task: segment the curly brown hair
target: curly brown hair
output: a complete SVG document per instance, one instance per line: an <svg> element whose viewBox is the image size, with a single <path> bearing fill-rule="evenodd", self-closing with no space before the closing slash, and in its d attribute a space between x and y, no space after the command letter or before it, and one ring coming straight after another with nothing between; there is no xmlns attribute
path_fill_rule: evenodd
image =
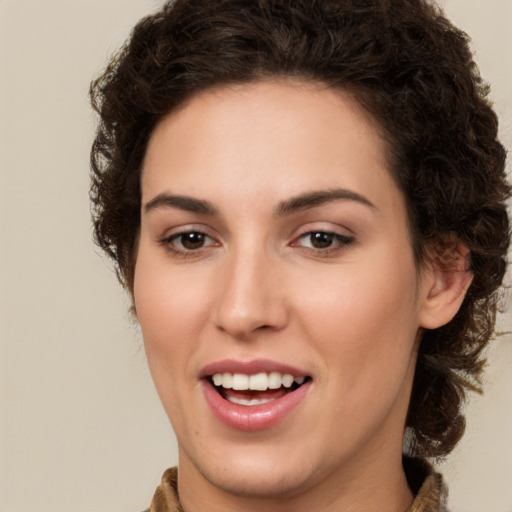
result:
<svg viewBox="0 0 512 512"><path fill-rule="evenodd" d="M483 350L493 334L500 287L504 275L510 234L505 202L510 195L505 173L505 150L497 139L498 120L487 98L489 88L482 80L472 57L467 36L451 24L437 6L423 0L177 0L138 22L125 46L115 55L104 72L91 85L91 102L101 118L92 150L92 183L91 194L96 243L114 260L120 281L132 293L141 202L140 171L147 144L157 122L187 99L210 87L284 77L313 81L350 92L380 125L389 146L390 168L407 199L414 249L418 264L423 262L429 246L442 244L454 237L470 250L473 280L457 316L445 326L424 332L420 347L407 423L412 439L412 453L425 457L440 457L450 452L463 434L465 423L461 408L467 389L477 390L484 361Z"/></svg>

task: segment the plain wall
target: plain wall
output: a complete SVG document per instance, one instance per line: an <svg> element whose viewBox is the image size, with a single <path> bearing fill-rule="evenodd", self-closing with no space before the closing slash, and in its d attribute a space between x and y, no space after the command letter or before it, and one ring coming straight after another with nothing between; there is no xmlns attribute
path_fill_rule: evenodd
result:
<svg viewBox="0 0 512 512"><path fill-rule="evenodd" d="M177 461L174 437L154 391L146 365L138 329L130 320L127 300L109 268L91 242L88 197L88 154L95 127L87 96L89 82L101 69L110 53L120 45L137 19L161 5L155 0L0 0L0 209L1 235L0 266L0 512L137 512L147 507L164 469ZM487 374L486 395L474 398L468 410L468 430L463 442L442 467L451 488L451 502L456 512L512 512L512 339L510 333L494 346ZM484 76L493 84L493 98L501 118L502 140L512 148L512 0L447 0L443 3L453 20L472 35L477 60ZM507 316L501 318L500 329L512 330L510 301Z"/></svg>

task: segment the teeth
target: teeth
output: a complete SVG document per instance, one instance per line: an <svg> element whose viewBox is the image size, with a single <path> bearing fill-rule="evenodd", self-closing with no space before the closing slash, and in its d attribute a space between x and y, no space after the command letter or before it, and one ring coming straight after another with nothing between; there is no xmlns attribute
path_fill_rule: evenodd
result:
<svg viewBox="0 0 512 512"><path fill-rule="evenodd" d="M251 406L259 405L267 403L271 401L271 399L247 399L232 397L228 397L227 400L238 405Z"/></svg>
<svg viewBox="0 0 512 512"><path fill-rule="evenodd" d="M278 372L273 372L269 374L268 379L268 387L271 389L278 389L281 387L282 383L282 375Z"/></svg>
<svg viewBox="0 0 512 512"><path fill-rule="evenodd" d="M242 374L235 374L233 375L232 384L232 388L235 390L245 390L249 389L249 376Z"/></svg>
<svg viewBox="0 0 512 512"><path fill-rule="evenodd" d="M215 375L220 375L222 379L221 384L223 388L227 389L231 389L233 386L233 375L229 373L226 373L222 374L217 374Z"/></svg>
<svg viewBox="0 0 512 512"><path fill-rule="evenodd" d="M252 375L250 376L248 385L250 390L266 390L268 387L268 378L266 373L258 373L260 374Z"/></svg>
<svg viewBox="0 0 512 512"><path fill-rule="evenodd" d="M294 377L293 376L289 374L285 374L282 378L282 382L284 387L289 388L291 387L294 381Z"/></svg>
<svg viewBox="0 0 512 512"><path fill-rule="evenodd" d="M295 377L290 374L282 374L278 372L267 373L263 372L249 376L249 375L237 373L233 374L227 372L225 373L219 373L212 375L212 379L215 386L225 388L223 389L245 390L264 391L268 389L278 389L281 387L290 388L294 382L299 385L303 384L305 380L305 376ZM250 404L241 404L245 406Z"/></svg>

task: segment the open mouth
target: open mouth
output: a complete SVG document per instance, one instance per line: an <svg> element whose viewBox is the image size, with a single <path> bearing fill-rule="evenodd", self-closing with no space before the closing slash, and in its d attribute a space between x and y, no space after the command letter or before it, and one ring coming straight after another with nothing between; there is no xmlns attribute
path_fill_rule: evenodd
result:
<svg viewBox="0 0 512 512"><path fill-rule="evenodd" d="M226 400L237 405L250 406L261 405L280 398L296 390L312 378L308 376L301 376L295 377L290 374L284 374L275 371L273 372L261 372L256 374L250 375L239 373L216 373L207 377L207 379L217 392Z"/></svg>

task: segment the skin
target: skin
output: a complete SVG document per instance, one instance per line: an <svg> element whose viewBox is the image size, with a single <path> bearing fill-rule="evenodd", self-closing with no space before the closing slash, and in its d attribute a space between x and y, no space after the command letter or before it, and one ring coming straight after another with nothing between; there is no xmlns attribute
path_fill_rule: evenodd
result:
<svg viewBox="0 0 512 512"><path fill-rule="evenodd" d="M385 147L374 123L346 93L299 82L264 82L203 92L163 119L152 134L143 167L141 225L135 273L134 302L153 379L179 443L179 495L186 512L213 511L404 511L413 500L401 466L402 439L415 365L420 328L438 326L450 319L456 311L468 283L449 273L416 266L408 228L405 200L388 170ZM261 358L286 363L305 370L313 379L305 399L274 427L255 432L235 431L216 419L206 401L198 376L205 365L228 358L246 362ZM319 200L319 204L281 211L292 198L313 192L342 190L347 197ZM166 194L206 201L215 212L188 211L191 203L161 200ZM310 232L337 234L327 246L315 247ZM192 248L180 234L197 232L206 235Z"/></svg>

